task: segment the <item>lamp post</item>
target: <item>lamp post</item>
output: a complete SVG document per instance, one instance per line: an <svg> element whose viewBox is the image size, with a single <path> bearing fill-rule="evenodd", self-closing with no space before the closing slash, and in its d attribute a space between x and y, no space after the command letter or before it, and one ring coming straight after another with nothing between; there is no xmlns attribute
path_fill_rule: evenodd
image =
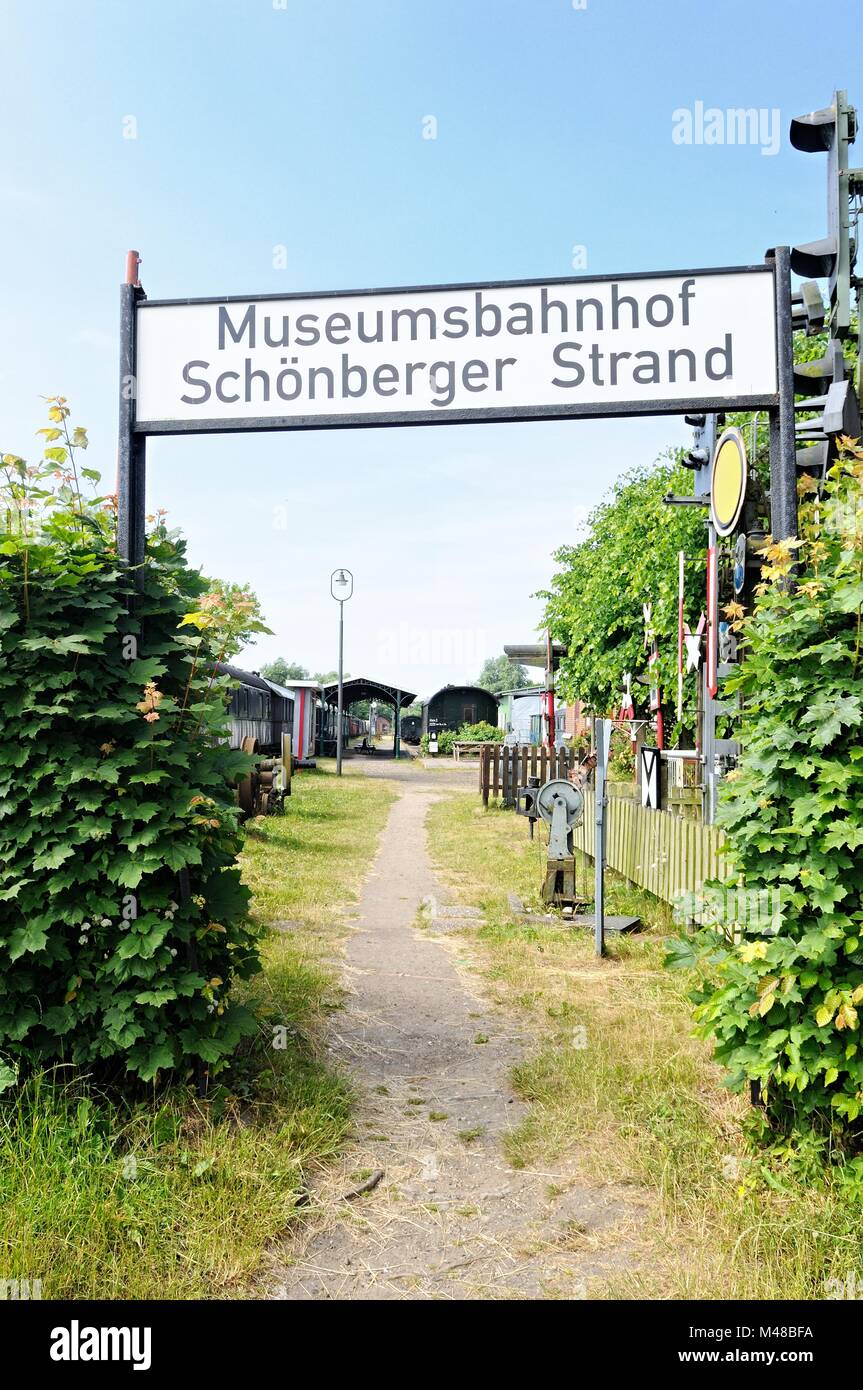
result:
<svg viewBox="0 0 863 1390"><path fill-rule="evenodd" d="M342 776L343 738L343 612L344 604L353 594L353 574L348 570L340 568L333 571L331 577L331 595L339 602L339 644L338 677L337 736L337 764L336 771L338 776Z"/></svg>

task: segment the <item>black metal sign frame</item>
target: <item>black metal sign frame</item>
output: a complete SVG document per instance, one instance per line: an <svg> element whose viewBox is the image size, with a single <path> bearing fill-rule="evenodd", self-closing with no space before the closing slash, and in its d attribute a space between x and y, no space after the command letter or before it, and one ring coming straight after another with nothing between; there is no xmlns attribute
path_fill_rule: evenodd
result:
<svg viewBox="0 0 863 1390"><path fill-rule="evenodd" d="M118 532L121 557L136 565L144 558L145 448L147 436L299 430L403 427L560 419L603 418L767 409L771 420L771 474L784 521L774 525L774 535L792 535L796 527L796 476L794 466L793 378L791 350L791 313L788 248L779 248L762 264L754 265L518 280L397 287L362 290L147 300L138 282L122 285L121 326L120 421L118 463ZM135 409L137 373L137 315L160 307L339 299L403 293L461 292L586 285L708 276L773 273L774 283L777 391L753 396L666 398L595 404L538 405L531 407L482 407L411 412L395 411L377 413L196 420L138 421ZM793 511L792 530L783 529Z"/></svg>

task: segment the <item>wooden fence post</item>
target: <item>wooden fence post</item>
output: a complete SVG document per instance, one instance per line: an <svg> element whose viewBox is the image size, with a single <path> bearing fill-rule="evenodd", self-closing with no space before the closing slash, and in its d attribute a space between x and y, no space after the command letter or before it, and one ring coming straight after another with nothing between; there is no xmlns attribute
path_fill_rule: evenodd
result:
<svg viewBox="0 0 863 1390"><path fill-rule="evenodd" d="M516 806L518 787L527 785L529 777L539 777L540 783L556 778L566 780L577 763L575 750L565 747L549 750L546 746L487 744L480 749L479 766L479 789L485 808L489 805L490 798L500 799L506 807Z"/></svg>

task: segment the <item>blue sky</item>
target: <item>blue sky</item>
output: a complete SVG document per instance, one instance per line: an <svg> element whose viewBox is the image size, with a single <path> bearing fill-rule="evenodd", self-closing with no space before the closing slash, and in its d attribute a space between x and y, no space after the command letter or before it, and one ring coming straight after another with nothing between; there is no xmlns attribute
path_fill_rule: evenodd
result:
<svg viewBox="0 0 863 1390"><path fill-rule="evenodd" d="M40 394L64 393L92 438L90 459L113 488L116 430L118 288L128 246L141 250L143 287L155 298L527 278L570 274L574 245L585 247L589 274L753 263L772 245L824 236L824 161L789 148L789 118L828 102L837 85L855 97L862 25L853 7L841 3L590 0L578 10L570 0L312 0L6 1L0 13L3 66L0 174L0 447L28 456L43 415ZM688 436L681 420L669 418L162 439L149 444L149 500L187 533L191 559L211 574L252 583L276 632L244 655L252 667L280 653L316 669L333 665L338 630L327 578L334 565L348 564L357 579L346 622L346 667L423 692L476 675L484 657L533 635L541 609L531 595L551 578L553 549L575 537L579 523L622 471ZM778 109L782 144L774 156L755 146L681 146L671 141L673 111L696 104ZM437 120L437 139L421 138L427 115ZM275 247L285 247L285 269L274 266Z"/></svg>

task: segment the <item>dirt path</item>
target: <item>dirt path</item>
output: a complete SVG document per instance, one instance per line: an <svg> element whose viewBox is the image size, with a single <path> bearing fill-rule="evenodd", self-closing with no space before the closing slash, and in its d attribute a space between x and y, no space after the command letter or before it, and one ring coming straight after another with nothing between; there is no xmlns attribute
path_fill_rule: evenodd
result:
<svg viewBox="0 0 863 1390"><path fill-rule="evenodd" d="M300 1238L286 1247L271 1296L280 1299L425 1299L586 1297L589 1280L618 1269L627 1243L624 1230L637 1209L608 1188L588 1189L574 1184L565 1172L514 1171L503 1157L502 1139L524 1114L507 1081L508 1071L528 1043L509 1019L482 999L480 979L470 974L470 949L464 937L445 935L468 914L454 906L440 906L427 927L415 925L424 898L444 905L451 896L436 879L427 853L424 820L437 791L421 778L405 778L364 889L347 951L346 980L351 995L345 1012L336 1016L330 1046L335 1061L350 1073L360 1096L356 1137L338 1170L328 1172L313 1196L314 1208ZM383 1171L375 1188L346 1201L346 1196Z"/></svg>
<svg viewBox="0 0 863 1390"><path fill-rule="evenodd" d="M435 790L460 790L473 793L477 790L479 770L477 762L466 759L459 762L449 759L425 759L415 753L402 754L398 761L385 751L368 756L351 751L345 758L345 771L350 775L356 774L383 778Z"/></svg>

